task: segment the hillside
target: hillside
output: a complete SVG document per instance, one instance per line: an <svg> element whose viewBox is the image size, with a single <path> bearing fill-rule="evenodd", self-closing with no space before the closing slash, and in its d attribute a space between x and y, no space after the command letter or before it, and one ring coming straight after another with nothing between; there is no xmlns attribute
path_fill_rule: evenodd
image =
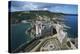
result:
<svg viewBox="0 0 80 54"><path fill-rule="evenodd" d="M31 20L36 20L38 15L39 16L40 16L44 18L45 15L46 17L51 19L54 18L63 18L63 13L55 13L47 11L19 11L17 12L10 12L9 17L10 15L11 23L16 23L17 20L18 24L21 20L28 20L26 21Z"/></svg>

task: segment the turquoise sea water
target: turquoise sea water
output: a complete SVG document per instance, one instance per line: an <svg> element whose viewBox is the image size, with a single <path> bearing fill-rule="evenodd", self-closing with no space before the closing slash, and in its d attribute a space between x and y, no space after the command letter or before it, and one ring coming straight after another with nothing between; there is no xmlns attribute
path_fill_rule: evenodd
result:
<svg viewBox="0 0 80 54"><path fill-rule="evenodd" d="M11 27L11 49L13 50L19 47L19 46L27 41L30 41L31 39L31 37L27 34L25 34L25 31L32 26L28 23L21 23L19 24L12 24Z"/></svg>

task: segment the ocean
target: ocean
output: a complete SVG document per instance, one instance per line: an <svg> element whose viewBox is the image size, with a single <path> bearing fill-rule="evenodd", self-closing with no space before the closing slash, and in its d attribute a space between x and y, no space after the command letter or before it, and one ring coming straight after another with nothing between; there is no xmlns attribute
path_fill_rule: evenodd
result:
<svg viewBox="0 0 80 54"><path fill-rule="evenodd" d="M18 24L12 24L11 27L11 49L13 50L17 48L21 45L27 41L29 42L32 38L28 35L30 34L26 34L25 31L29 28L31 27L30 23L20 23Z"/></svg>
<svg viewBox="0 0 80 54"><path fill-rule="evenodd" d="M33 39L27 34L25 34L25 31L32 26L28 23L20 23L18 24L12 24L11 27L11 49L13 50L17 48L21 45L27 41L29 41ZM77 28L78 30L77 25L78 27L77 23L78 25L77 21L78 19L77 15L66 15L64 16L65 20L64 21L66 25L71 27L71 28L67 30L68 34L68 37L73 38L74 38L78 37L77 33L78 35Z"/></svg>
<svg viewBox="0 0 80 54"><path fill-rule="evenodd" d="M64 16L65 20L64 21L67 26L72 27L69 29L67 29L68 35L68 37L73 38L79 37L78 36L78 16L73 14L73 16L71 13L70 15L66 15Z"/></svg>

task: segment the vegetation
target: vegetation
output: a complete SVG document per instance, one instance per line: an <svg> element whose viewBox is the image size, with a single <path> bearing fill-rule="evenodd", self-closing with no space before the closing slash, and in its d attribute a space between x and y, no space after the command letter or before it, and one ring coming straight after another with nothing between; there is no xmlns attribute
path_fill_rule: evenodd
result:
<svg viewBox="0 0 80 54"><path fill-rule="evenodd" d="M11 12L11 17L10 17L11 19L11 23L20 22L22 20L28 20L26 21L31 20L36 20L38 15L39 16L40 16L44 18L45 15L46 17L51 19L54 18L62 18L63 16L63 14L61 13L55 13L47 11L19 11L17 12Z"/></svg>

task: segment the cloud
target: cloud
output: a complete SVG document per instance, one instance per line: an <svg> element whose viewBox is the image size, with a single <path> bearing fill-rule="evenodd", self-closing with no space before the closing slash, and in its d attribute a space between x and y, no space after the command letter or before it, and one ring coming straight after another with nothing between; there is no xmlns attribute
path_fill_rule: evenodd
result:
<svg viewBox="0 0 80 54"><path fill-rule="evenodd" d="M48 10L48 8L43 8L43 10Z"/></svg>
<svg viewBox="0 0 80 54"><path fill-rule="evenodd" d="M25 4L22 8L25 10L37 10L38 8L38 6L31 3L27 4Z"/></svg>
<svg viewBox="0 0 80 54"><path fill-rule="evenodd" d="M15 8L11 10L13 11L18 10L26 11L33 10L48 10L48 7L52 6L51 5L46 3L42 3L30 2L26 2L16 1L12 1L11 6Z"/></svg>
<svg viewBox="0 0 80 54"><path fill-rule="evenodd" d="M48 7L52 6L50 5L52 4L42 3L33 2L29 2L17 1L12 1L11 6L15 8L14 10L20 10L24 11L35 10L48 10ZM13 10L12 9L12 11L13 11Z"/></svg>
<svg viewBox="0 0 80 54"><path fill-rule="evenodd" d="M31 2L17 1L12 1L11 4L11 11L24 11L37 10L47 10L52 12L56 12L69 13L77 13L77 9L78 9L76 5L71 5L57 4L45 3Z"/></svg>
<svg viewBox="0 0 80 54"><path fill-rule="evenodd" d="M11 12L18 11L20 10L18 10L13 7L11 7Z"/></svg>

